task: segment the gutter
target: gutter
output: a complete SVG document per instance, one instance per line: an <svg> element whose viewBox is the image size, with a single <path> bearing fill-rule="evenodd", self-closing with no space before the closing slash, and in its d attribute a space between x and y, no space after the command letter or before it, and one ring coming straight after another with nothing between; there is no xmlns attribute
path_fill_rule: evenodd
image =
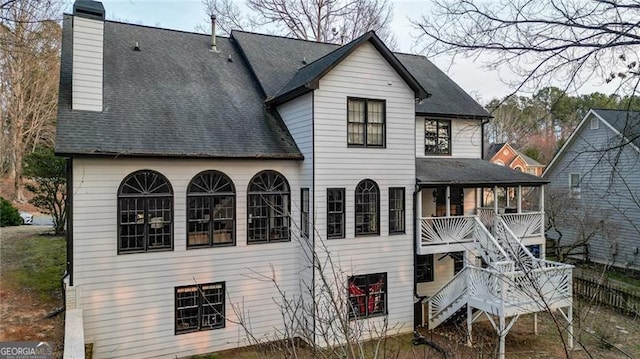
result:
<svg viewBox="0 0 640 359"><path fill-rule="evenodd" d="M489 123L490 119L488 118L481 121L481 159L485 159L485 129L484 125Z"/></svg>

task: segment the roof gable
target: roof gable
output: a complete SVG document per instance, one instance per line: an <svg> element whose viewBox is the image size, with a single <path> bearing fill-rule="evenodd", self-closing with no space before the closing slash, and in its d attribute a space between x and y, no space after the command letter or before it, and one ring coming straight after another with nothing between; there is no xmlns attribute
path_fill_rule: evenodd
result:
<svg viewBox="0 0 640 359"><path fill-rule="evenodd" d="M640 153L640 112L635 111L598 109L591 109L576 127L571 134L566 142L554 156L541 176L547 176L553 169L567 150L574 142L578 134L594 116L603 123L617 135L621 136L629 141L628 145Z"/></svg>
<svg viewBox="0 0 640 359"><path fill-rule="evenodd" d="M372 30L361 36L357 39L345 45L340 47L298 70L288 83L283 86L268 102L275 104L283 102L299 94L313 89L317 89L319 85L319 80L329 72L361 46L367 42L371 43L380 54L414 92L416 98L421 100L430 96L422 86L386 46Z"/></svg>
<svg viewBox="0 0 640 359"><path fill-rule="evenodd" d="M300 69L311 63L340 48L339 45L268 35L239 31L233 31L231 37L236 42L259 83L265 97L273 97L291 81ZM422 115L429 115L445 117L460 117L478 119L485 119L491 117L488 112L443 72L423 56L397 53L392 53L428 93L432 96L416 104L416 113Z"/></svg>

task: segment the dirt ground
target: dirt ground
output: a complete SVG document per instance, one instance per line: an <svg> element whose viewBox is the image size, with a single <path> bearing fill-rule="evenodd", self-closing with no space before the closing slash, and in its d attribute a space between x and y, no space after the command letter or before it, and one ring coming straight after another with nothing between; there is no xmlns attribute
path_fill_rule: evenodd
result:
<svg viewBox="0 0 640 359"><path fill-rule="evenodd" d="M10 201L18 210L23 211L29 212L33 214L38 214L40 213L38 208L27 202L23 203L11 200L15 197L14 179L5 175L4 177L0 177L0 196ZM25 188L23 190L27 201L33 197L33 194Z"/></svg>
<svg viewBox="0 0 640 359"><path fill-rule="evenodd" d="M43 298L34 294L32 289L19 287L8 275L19 258L10 248L14 242L19 241L27 237L39 234L47 228L31 226L0 227L0 341L46 341L53 344L56 358L61 358L64 333L64 322L63 313L48 319L47 315L63 305L60 294L54 298Z"/></svg>

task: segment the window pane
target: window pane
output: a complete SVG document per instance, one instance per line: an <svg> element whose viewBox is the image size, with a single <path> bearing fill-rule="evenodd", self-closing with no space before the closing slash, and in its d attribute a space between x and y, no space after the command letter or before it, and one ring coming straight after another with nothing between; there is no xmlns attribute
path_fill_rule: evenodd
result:
<svg viewBox="0 0 640 359"><path fill-rule="evenodd" d="M171 198L161 197L153 197L147 199L148 213L148 249L171 248Z"/></svg>
<svg viewBox="0 0 640 359"><path fill-rule="evenodd" d="M198 315L199 307L198 309L199 302L198 300L199 294L196 286L181 288L176 289L176 332L195 330L198 329Z"/></svg>
<svg viewBox="0 0 640 359"><path fill-rule="evenodd" d="M120 240L119 247L121 251L139 251L144 250L145 227L144 200L141 198L120 198Z"/></svg>
<svg viewBox="0 0 640 359"><path fill-rule="evenodd" d="M389 232L404 232L405 228L404 227L405 218L404 220L404 188L390 188L389 193Z"/></svg>
<svg viewBox="0 0 640 359"><path fill-rule="evenodd" d="M368 123L375 123L380 124L384 123L384 103L381 101L375 101L369 100L367 103L367 117Z"/></svg>
<svg viewBox="0 0 640 359"><path fill-rule="evenodd" d="M425 154L450 154L451 121L447 120L425 120Z"/></svg>
<svg viewBox="0 0 640 359"><path fill-rule="evenodd" d="M348 122L356 122L365 123L365 104L364 100L348 100Z"/></svg>
<svg viewBox="0 0 640 359"><path fill-rule="evenodd" d="M363 234L378 234L379 228L378 223L379 193L377 185L372 180L362 180L356 188L355 199L355 223L356 227L355 231L356 235Z"/></svg>
<svg viewBox="0 0 640 359"><path fill-rule="evenodd" d="M209 245L210 243L210 224L211 208L210 197L188 197L188 246Z"/></svg>
<svg viewBox="0 0 640 359"><path fill-rule="evenodd" d="M367 127L367 144L374 146L382 146L384 141L384 124L373 124L369 123Z"/></svg>
<svg viewBox="0 0 640 359"><path fill-rule="evenodd" d="M344 238L344 189L327 189L327 238Z"/></svg>
<svg viewBox="0 0 640 359"><path fill-rule="evenodd" d="M224 288L222 284L209 284L201 286L202 294L202 322L201 329L209 329L224 327Z"/></svg>

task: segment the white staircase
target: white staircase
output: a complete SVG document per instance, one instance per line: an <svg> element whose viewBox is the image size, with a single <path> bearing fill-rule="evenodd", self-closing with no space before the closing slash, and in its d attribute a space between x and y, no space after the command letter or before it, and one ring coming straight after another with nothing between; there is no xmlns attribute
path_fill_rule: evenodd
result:
<svg viewBox="0 0 640 359"><path fill-rule="evenodd" d="M474 218L473 237L476 249L488 267L467 266L457 274L427 300L427 308L425 322L429 329L437 327L466 305L472 308L481 310L488 314L500 316L504 323L504 317L513 316L545 310L570 306L572 301L571 282L571 266L535 258L527 249L506 222L499 216L494 216L493 235L478 217Z"/></svg>

